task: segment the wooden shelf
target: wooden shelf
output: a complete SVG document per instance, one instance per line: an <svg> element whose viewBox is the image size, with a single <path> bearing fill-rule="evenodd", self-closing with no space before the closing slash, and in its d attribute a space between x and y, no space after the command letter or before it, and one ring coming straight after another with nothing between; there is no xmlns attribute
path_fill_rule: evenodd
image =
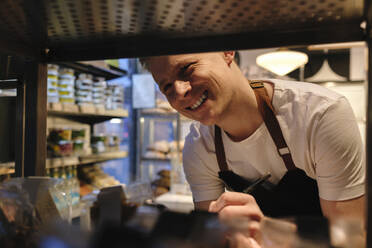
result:
<svg viewBox="0 0 372 248"><path fill-rule="evenodd" d="M48 158L46 161L46 168L51 168L67 166L77 165L80 163L79 158L80 157L74 156L70 157L52 158Z"/></svg>
<svg viewBox="0 0 372 248"><path fill-rule="evenodd" d="M80 164L85 164L92 163L101 162L109 160L119 159L124 158L128 156L128 152L126 151L114 151L110 152L106 152L98 154L95 154L83 156L79 156Z"/></svg>
<svg viewBox="0 0 372 248"><path fill-rule="evenodd" d="M108 110L94 107L94 105L90 106L80 106L73 104L50 103L48 106L48 116L62 117L78 121L84 123L92 124L101 122L109 120L113 118L124 118L128 117L128 111L125 109Z"/></svg>
<svg viewBox="0 0 372 248"><path fill-rule="evenodd" d="M118 117L128 117L128 111L125 109L105 110L107 109L98 108L93 105L91 106L80 106L73 104L66 104L66 105L58 103L48 104L48 114L59 115L69 115L90 116L95 116L99 117L102 116L106 116L111 118Z"/></svg>
<svg viewBox="0 0 372 248"><path fill-rule="evenodd" d="M96 154L87 155L75 156L68 157L54 158L48 158L46 162L46 168L51 168L67 166L78 165L93 163L103 162L105 161L124 158L128 156L128 152L126 151L109 151L111 152L107 152Z"/></svg>

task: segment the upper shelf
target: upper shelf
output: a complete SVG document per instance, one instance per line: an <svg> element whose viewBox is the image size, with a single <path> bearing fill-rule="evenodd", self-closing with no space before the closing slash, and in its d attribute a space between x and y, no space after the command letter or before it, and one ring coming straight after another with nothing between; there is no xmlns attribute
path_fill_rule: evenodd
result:
<svg viewBox="0 0 372 248"><path fill-rule="evenodd" d="M0 50L50 61L68 61L91 60L110 58L134 57L165 54L236 49L248 49L270 47L302 45L363 40L366 36L361 24L369 13L371 1L357 0L234 0L145 0L103 0L99 1L87 0L46 0L24 1L5 0L0 2Z"/></svg>
<svg viewBox="0 0 372 248"><path fill-rule="evenodd" d="M108 110L94 107L94 105L88 106L80 106L73 104L68 104L64 105L60 103L51 103L47 105L48 114L49 116L60 117L66 118L81 122L83 123L92 124L103 122L109 120L113 118L123 118L128 117L128 110L124 109L120 109Z"/></svg>
<svg viewBox="0 0 372 248"><path fill-rule="evenodd" d="M64 67L73 69L78 72L81 73L85 73L92 74L96 77L103 77L107 80L109 80L128 75L126 74L128 73L124 70L111 66L108 68L106 68L94 66L87 64L75 62L60 62L56 64Z"/></svg>
<svg viewBox="0 0 372 248"><path fill-rule="evenodd" d="M46 168L51 168L67 166L78 165L103 162L110 160L119 159L124 158L128 156L128 152L126 151L108 151L110 152L105 152L97 154L84 155L78 156L65 157L55 158L48 158L46 162Z"/></svg>

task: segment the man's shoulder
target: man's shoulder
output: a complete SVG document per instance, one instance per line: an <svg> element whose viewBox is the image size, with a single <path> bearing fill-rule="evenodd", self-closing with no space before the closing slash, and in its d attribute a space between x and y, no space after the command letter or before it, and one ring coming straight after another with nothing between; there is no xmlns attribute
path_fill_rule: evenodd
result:
<svg viewBox="0 0 372 248"><path fill-rule="evenodd" d="M294 95L304 96L308 97L310 95L315 97L319 97L331 101L337 101L344 96L324 86L317 84L309 82L305 82L286 80L275 79L271 79L267 81L271 81L274 85L275 93L288 94L296 94Z"/></svg>

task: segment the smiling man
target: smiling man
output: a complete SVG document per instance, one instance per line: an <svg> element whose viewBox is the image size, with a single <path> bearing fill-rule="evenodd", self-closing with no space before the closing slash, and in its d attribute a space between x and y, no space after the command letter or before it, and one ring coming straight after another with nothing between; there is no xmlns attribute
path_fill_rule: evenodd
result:
<svg viewBox="0 0 372 248"><path fill-rule="evenodd" d="M315 84L280 80L252 81L246 79L234 61L234 52L205 53L151 57L142 59L171 105L180 113L196 121L191 127L185 142L183 154L183 163L186 176L191 188L196 208L216 212L223 218L245 216L258 223L266 216L309 215L324 215L332 221L338 218L353 218L359 220L363 226L365 212L365 156L359 131L353 112L345 97ZM263 178L269 179L259 184L254 183ZM237 192L225 192L226 188Z"/></svg>

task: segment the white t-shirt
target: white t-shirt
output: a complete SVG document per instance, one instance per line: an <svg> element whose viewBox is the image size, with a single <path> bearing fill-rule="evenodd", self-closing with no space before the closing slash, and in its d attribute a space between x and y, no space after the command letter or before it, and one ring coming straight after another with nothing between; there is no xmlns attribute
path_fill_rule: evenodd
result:
<svg viewBox="0 0 372 248"><path fill-rule="evenodd" d="M284 137L290 150L294 162L297 167L305 171L307 175L317 181L320 197L326 200L347 200L363 195L365 190L365 155L358 126L352 109L345 97L318 85L308 83L278 80L270 80L274 85L274 91L272 103ZM183 153L183 161L185 174L191 188L195 202L217 199L225 190L223 182L218 176L219 169L215 153L214 138L214 126L207 126L195 121L190 128L190 132L186 138ZM222 131L222 136L228 167L237 174L248 179L256 179L268 172L272 173L269 182L277 184L287 170L265 125L263 123L251 136L241 142L234 142Z"/></svg>

